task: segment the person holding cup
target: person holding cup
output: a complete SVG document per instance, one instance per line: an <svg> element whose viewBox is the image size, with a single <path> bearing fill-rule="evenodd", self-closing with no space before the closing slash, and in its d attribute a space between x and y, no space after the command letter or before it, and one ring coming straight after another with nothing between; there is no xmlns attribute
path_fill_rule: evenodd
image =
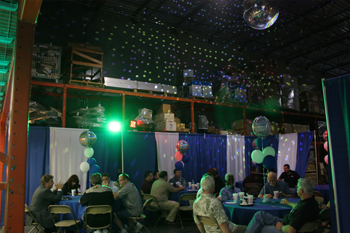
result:
<svg viewBox="0 0 350 233"><path fill-rule="evenodd" d="M239 188L235 187L234 186L234 177L232 173L227 173L225 176L226 185L225 187L221 189L220 193L221 199L222 201L233 200L233 194L236 193L240 193L241 191ZM243 194L244 196L244 191Z"/></svg>
<svg viewBox="0 0 350 233"><path fill-rule="evenodd" d="M264 196L270 199L274 198L274 191L278 191L278 198L289 197L294 197L290 189L287 184L283 181L277 180L277 176L276 173L272 172L269 172L267 177L268 179L268 183L265 184L263 188L262 188L258 197L262 197Z"/></svg>
<svg viewBox="0 0 350 233"><path fill-rule="evenodd" d="M68 182L64 183L62 190L63 195L68 195L72 194L73 197L73 195L72 190L74 193L74 195L77 195L79 191L80 187L78 175L74 174L66 181Z"/></svg>

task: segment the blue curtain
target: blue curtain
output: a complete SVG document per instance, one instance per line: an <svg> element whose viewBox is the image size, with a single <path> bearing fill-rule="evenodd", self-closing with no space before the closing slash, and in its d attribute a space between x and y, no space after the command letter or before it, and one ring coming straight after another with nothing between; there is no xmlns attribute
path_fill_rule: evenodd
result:
<svg viewBox="0 0 350 233"><path fill-rule="evenodd" d="M206 161L208 169L215 167L218 169L218 174L221 178L223 182L224 181L227 168L227 135L216 135L208 134L210 135L206 135L205 150L206 155L210 159L205 159L205 163Z"/></svg>
<svg viewBox="0 0 350 233"><path fill-rule="evenodd" d="M306 172L307 167L309 160L309 152L312 140L313 140L313 136L314 132L312 131L308 132L302 133L298 133L298 141L297 160L296 167L295 171L302 177L304 177Z"/></svg>
<svg viewBox="0 0 350 233"><path fill-rule="evenodd" d="M203 174L206 173L209 168L205 160L206 160L205 143L205 138L203 134L188 134L180 133L179 136L179 140L183 140L187 141L189 146L189 150L187 151L187 155L191 157L190 162L186 163L184 168L182 172L183 177L188 181L191 181L193 178L195 183L200 182L200 180ZM168 176L170 177L168 178L173 177L168 175Z"/></svg>
<svg viewBox="0 0 350 233"><path fill-rule="evenodd" d="M330 186L330 192L333 193L334 186L336 187L337 207L340 215L338 215L340 226L339 232L347 232L350 227L350 222L348 219L348 212L350 208L350 203L348 200L348 196L350 192L350 179L349 181L350 173L350 127L350 75L343 76L323 81L324 89L324 95L326 98L327 110L326 114L328 126L328 136L330 145L329 147L330 159L333 164L332 179L336 183ZM332 194L330 200L332 212L332 232L337 232L335 217L334 198Z"/></svg>
<svg viewBox="0 0 350 233"><path fill-rule="evenodd" d="M124 172L130 176L131 183L132 181L140 192L142 181L143 183L145 172L149 170L153 172L155 170L156 160L156 152L155 133L130 132L123 132L123 146L124 168Z"/></svg>
<svg viewBox="0 0 350 233"><path fill-rule="evenodd" d="M121 154L121 132L113 133L108 130L93 129L92 132L94 132L97 138L96 143L92 147L94 150L94 154L93 158L97 159L96 160L96 164L100 167L100 172L101 174L105 173L109 173L112 181L116 181L118 172L118 162L120 158ZM88 181L89 184L89 178Z"/></svg>
<svg viewBox="0 0 350 233"><path fill-rule="evenodd" d="M38 127L30 126L29 129L27 149L26 178L26 187L25 204L29 205L33 194L36 189L40 186L40 181L41 177L45 174L49 174L49 161L50 131L50 127Z"/></svg>
<svg viewBox="0 0 350 233"><path fill-rule="evenodd" d="M246 167L245 169L246 175L247 177L250 173L250 169L254 166L258 168L260 164L254 165L251 159L251 154L255 149L252 145L253 140L257 138L258 137L252 136L246 136L245 139L245 163ZM276 153L275 158L275 166L274 168L276 172L277 170L277 163L278 155L277 157L278 152L279 136L277 135L274 135L266 137L267 141L267 146L273 147Z"/></svg>

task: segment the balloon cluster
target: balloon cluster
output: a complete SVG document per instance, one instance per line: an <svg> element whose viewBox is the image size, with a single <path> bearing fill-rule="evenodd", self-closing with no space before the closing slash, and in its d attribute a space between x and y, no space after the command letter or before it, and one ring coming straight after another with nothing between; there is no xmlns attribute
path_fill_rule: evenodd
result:
<svg viewBox="0 0 350 233"><path fill-rule="evenodd" d="M275 166L275 159L274 157L276 152L275 151L273 147L269 146L268 147L268 142L266 138L265 137L269 135L271 131L271 124L269 120L264 116L259 116L254 119L254 121L252 125L253 133L259 138L254 139L252 143L252 144L255 149L251 154L251 158L254 163L259 164L263 163L263 165L266 169L270 170L271 169Z"/></svg>
<svg viewBox="0 0 350 233"><path fill-rule="evenodd" d="M94 152L93 148L90 147L93 145L94 145L97 139L96 134L91 131L85 131L79 136L79 140L80 144L86 147L84 151L84 155L89 159L86 161L81 163L80 166L80 170L85 173L89 171L90 169L90 174L92 174L100 171L100 167L96 164L96 159L92 158L94 154Z"/></svg>
<svg viewBox="0 0 350 233"><path fill-rule="evenodd" d="M186 140L181 140L177 143L176 147L177 151L174 156L177 161L175 164L175 168L178 170L182 170L184 168L184 164L190 161L190 156L186 154L187 150L188 152L189 146Z"/></svg>
<svg viewBox="0 0 350 233"><path fill-rule="evenodd" d="M324 145L324 149L328 152L328 134L326 130L323 134L323 138L325 141ZM324 158L325 163L328 164L329 164L329 157L327 154Z"/></svg>

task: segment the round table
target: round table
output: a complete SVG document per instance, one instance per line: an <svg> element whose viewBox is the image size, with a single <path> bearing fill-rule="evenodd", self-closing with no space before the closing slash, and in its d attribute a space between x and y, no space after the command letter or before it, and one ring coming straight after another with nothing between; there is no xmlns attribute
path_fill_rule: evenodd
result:
<svg viewBox="0 0 350 233"><path fill-rule="evenodd" d="M268 203L263 203L261 198L257 198L254 202L254 206L241 206L237 203L233 203L232 201L227 201L223 203L226 214L231 221L236 224L244 225L248 225L250 221L253 217L256 212L260 211L264 211L269 213L275 216L282 218L289 213L292 208L288 205L280 204L281 199L270 199ZM285 198L289 201L297 204L300 200L299 198Z"/></svg>
<svg viewBox="0 0 350 233"><path fill-rule="evenodd" d="M320 192L322 195L324 199L324 203L327 204L329 200L329 186L328 184L326 185L316 185L314 189L316 191Z"/></svg>
<svg viewBox="0 0 350 233"><path fill-rule="evenodd" d="M168 199L174 201L179 202L180 200L181 195L186 194L193 193L197 193L198 191L197 189L193 190L192 188L188 187L187 186L185 190L182 190L176 193L171 193L170 191ZM179 204L182 206L188 206L189 204L189 202L187 201L183 201Z"/></svg>

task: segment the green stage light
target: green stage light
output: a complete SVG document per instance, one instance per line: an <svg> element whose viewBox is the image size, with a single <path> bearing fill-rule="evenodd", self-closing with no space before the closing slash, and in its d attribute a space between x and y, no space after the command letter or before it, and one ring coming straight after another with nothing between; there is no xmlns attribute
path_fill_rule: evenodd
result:
<svg viewBox="0 0 350 233"><path fill-rule="evenodd" d="M121 131L121 123L116 121L111 121L108 125L109 130L113 132L117 132Z"/></svg>

